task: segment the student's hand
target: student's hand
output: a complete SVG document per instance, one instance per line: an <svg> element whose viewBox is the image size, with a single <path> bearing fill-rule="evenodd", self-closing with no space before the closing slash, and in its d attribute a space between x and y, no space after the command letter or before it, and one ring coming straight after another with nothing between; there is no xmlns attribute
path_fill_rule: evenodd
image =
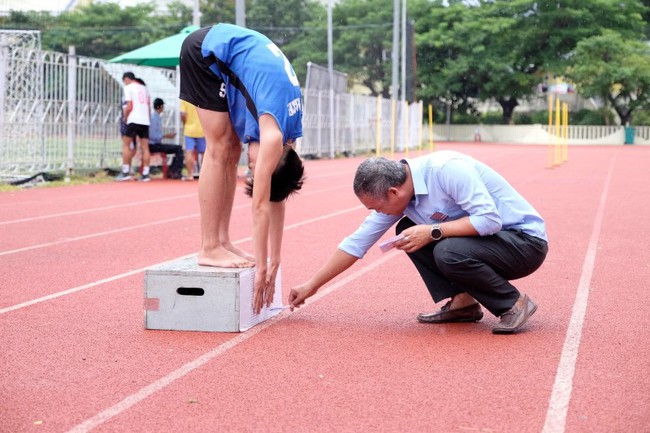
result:
<svg viewBox="0 0 650 433"><path fill-rule="evenodd" d="M280 266L273 266L269 272L267 272L267 280L264 295L264 305L270 307L274 297L275 289L275 284L277 272Z"/></svg>
<svg viewBox="0 0 650 433"><path fill-rule="evenodd" d="M254 285L253 298L253 310L255 314L259 314L265 302L265 293L267 286L267 281L266 272L259 269L257 269L255 273Z"/></svg>
<svg viewBox="0 0 650 433"><path fill-rule="evenodd" d="M295 287L290 291L288 301L290 305L290 310L292 311L296 308L300 308L301 305L303 305L306 299L312 296L316 293L318 289L310 287L309 283L305 283Z"/></svg>

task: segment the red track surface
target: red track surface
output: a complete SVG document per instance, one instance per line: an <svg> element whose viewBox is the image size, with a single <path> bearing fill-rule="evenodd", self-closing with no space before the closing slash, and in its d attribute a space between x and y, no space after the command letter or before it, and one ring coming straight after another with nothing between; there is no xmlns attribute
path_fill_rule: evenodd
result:
<svg viewBox="0 0 650 433"><path fill-rule="evenodd" d="M650 146L572 147L567 164L547 170L545 146L441 145L466 152L497 168L547 219L550 244L548 260L537 273L516 283L540 305L521 334L507 336L490 334L497 319L488 314L479 324L421 325L415 319L416 313L436 309L406 255L395 252L382 255L378 247L294 313L287 312L242 334L151 331L143 329L143 280L146 267L195 253L200 239L196 183L157 180L150 183L117 183L0 193L0 432L117 432L543 432L650 432L649 276ZM286 299L290 287L307 279L367 214L351 192L351 180L360 158L306 162L308 180L302 193L289 202L283 252L283 292ZM251 221L248 197L237 193L231 238L250 250Z"/></svg>

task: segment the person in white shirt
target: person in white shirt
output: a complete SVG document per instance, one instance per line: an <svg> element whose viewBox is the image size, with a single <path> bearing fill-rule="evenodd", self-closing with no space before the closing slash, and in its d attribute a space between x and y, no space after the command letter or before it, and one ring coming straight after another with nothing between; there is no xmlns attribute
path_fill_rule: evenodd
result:
<svg viewBox="0 0 650 433"><path fill-rule="evenodd" d="M149 143L150 107L149 95L143 81L138 79L132 72L125 72L123 76L123 81L125 85L124 92L124 96L125 104L123 110L123 115L126 125L124 134L122 138L122 149L123 163L121 172L116 179L117 181L131 180L131 162L136 150L135 142L137 138L140 142L143 164L143 168L141 180L146 182L150 180L149 173L150 158Z"/></svg>

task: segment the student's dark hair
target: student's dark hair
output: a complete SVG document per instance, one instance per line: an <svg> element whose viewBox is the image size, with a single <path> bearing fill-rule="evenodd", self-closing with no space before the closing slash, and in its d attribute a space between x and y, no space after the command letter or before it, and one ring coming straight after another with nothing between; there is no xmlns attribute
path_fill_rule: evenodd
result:
<svg viewBox="0 0 650 433"><path fill-rule="evenodd" d="M145 82L140 78L135 78L135 82L136 81L140 84L144 86L146 86Z"/></svg>
<svg viewBox="0 0 650 433"><path fill-rule="evenodd" d="M155 98L153 104L154 109L157 109L163 106L164 105L164 101L160 98Z"/></svg>
<svg viewBox="0 0 650 433"><path fill-rule="evenodd" d="M283 201L300 190L305 180L303 163L298 155L292 147L287 145L284 148L283 154L274 172L271 177L271 181L270 202L279 202ZM252 177L246 180L245 194L252 197L254 185L254 180Z"/></svg>
<svg viewBox="0 0 650 433"><path fill-rule="evenodd" d="M136 78L133 72L125 72L122 79L128 78L132 80L135 80Z"/></svg>

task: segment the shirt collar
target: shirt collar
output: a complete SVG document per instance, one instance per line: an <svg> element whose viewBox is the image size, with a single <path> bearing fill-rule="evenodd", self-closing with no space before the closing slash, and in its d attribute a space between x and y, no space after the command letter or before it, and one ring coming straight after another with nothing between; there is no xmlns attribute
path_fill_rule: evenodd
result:
<svg viewBox="0 0 650 433"><path fill-rule="evenodd" d="M408 165L410 170L411 178L413 184L415 199L415 204L419 203L418 196L423 195L428 195L428 189L423 173L419 164L415 163L415 160L409 159L403 159L399 162L401 162Z"/></svg>

